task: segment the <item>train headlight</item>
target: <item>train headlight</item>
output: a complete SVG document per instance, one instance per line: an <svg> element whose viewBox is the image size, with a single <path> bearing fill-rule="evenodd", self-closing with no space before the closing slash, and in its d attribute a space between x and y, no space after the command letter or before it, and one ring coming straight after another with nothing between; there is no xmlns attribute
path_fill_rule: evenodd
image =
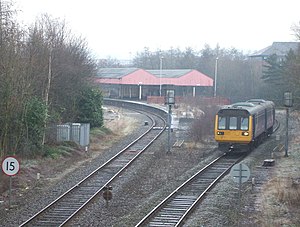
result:
<svg viewBox="0 0 300 227"><path fill-rule="evenodd" d="M217 131L217 135L224 135L224 132L220 131Z"/></svg>
<svg viewBox="0 0 300 227"><path fill-rule="evenodd" d="M249 134L249 132L242 132L243 137L244 136L248 136Z"/></svg>

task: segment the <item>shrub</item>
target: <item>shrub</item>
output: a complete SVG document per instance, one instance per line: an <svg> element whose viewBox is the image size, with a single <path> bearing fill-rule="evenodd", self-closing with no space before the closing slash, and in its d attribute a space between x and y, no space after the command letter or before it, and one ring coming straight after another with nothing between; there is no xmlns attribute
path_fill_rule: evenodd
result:
<svg viewBox="0 0 300 227"><path fill-rule="evenodd" d="M95 127L99 127L103 126L103 120L102 101L103 98L100 90L95 88L89 88L85 89L77 103L78 107L79 116L78 117L78 121L82 123L90 123L91 128Z"/></svg>
<svg viewBox="0 0 300 227"><path fill-rule="evenodd" d="M216 106L205 106L201 108L203 110L204 114L195 120L192 124L189 130L189 133L192 139L196 142L203 142L204 138L204 137L208 136L213 135L214 129L214 123L215 115L217 111L218 107Z"/></svg>

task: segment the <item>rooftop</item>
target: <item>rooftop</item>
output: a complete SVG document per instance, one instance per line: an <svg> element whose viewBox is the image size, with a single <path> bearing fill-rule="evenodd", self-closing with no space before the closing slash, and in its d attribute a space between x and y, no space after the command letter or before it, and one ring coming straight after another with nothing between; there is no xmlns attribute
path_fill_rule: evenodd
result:
<svg viewBox="0 0 300 227"><path fill-rule="evenodd" d="M250 57L266 57L275 54L278 56L284 56L291 50L296 51L300 46L300 42L273 42L273 44L272 45L265 48L250 55Z"/></svg>
<svg viewBox="0 0 300 227"><path fill-rule="evenodd" d="M102 68L98 70L98 72L97 77L106 78L110 78L121 79L123 77L136 71L140 69L136 68Z"/></svg>
<svg viewBox="0 0 300 227"><path fill-rule="evenodd" d="M148 72L157 77L168 78L178 78L192 71L191 69L187 69L171 70L166 69L162 70L145 70Z"/></svg>

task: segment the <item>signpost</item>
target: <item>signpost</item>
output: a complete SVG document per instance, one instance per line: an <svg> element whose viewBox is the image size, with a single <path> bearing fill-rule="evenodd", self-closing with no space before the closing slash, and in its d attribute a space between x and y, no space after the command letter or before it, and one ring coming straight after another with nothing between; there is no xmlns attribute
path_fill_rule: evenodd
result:
<svg viewBox="0 0 300 227"><path fill-rule="evenodd" d="M172 103L174 106L175 102L175 90L170 88L166 90L165 103L167 106L168 104L168 115L167 119L168 129L168 148L167 153L170 153L171 147L171 134L172 116L172 109L171 111Z"/></svg>
<svg viewBox="0 0 300 227"><path fill-rule="evenodd" d="M241 204L241 189L242 183L245 183L250 177L250 170L248 166L242 163L237 163L239 164L236 164L231 168L230 175L233 179L234 182L239 184L239 208Z"/></svg>
<svg viewBox="0 0 300 227"><path fill-rule="evenodd" d="M230 172L231 177L232 177L234 182L241 184L247 181L249 181L248 180L250 176L250 170L248 166L242 163L238 163L240 164L235 164L232 168Z"/></svg>
<svg viewBox="0 0 300 227"><path fill-rule="evenodd" d="M285 146L285 157L288 157L288 138L289 134L288 133L289 117L289 108L293 106L293 99L292 92L287 91L287 92L284 93L284 105L286 108L286 129Z"/></svg>
<svg viewBox="0 0 300 227"><path fill-rule="evenodd" d="M19 162L16 158L12 156L7 156L2 162L2 170L6 175L10 177L9 190L9 209L11 206L11 199L12 181L12 176L16 175L19 171L20 170L20 166Z"/></svg>

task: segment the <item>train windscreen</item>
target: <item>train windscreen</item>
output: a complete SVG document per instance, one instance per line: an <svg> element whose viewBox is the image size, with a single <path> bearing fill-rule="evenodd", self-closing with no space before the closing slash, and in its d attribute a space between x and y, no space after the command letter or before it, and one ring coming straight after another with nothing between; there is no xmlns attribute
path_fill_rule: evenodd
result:
<svg viewBox="0 0 300 227"><path fill-rule="evenodd" d="M245 110L220 110L218 114L218 129L221 130L248 130L249 128L249 113Z"/></svg>

